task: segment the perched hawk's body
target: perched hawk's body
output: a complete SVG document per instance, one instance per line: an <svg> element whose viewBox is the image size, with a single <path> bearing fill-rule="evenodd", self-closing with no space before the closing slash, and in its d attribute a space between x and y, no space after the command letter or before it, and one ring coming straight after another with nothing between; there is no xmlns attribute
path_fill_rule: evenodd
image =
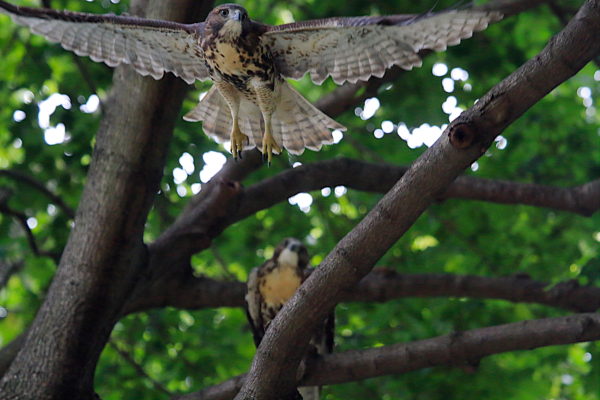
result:
<svg viewBox="0 0 600 400"><path fill-rule="evenodd" d="M306 249L298 239L287 238L277 247L272 258L268 260L259 267L252 270L248 280L248 291L246 297L248 309L248 317L253 333L257 348L271 322L279 311L300 286L310 272L308 265L308 254ZM318 327L311 340L311 352L318 354L332 353L333 347L333 329L334 320L333 315L329 315L322 325ZM319 396L319 387L314 387L299 388L304 400L317 400Z"/></svg>
<svg viewBox="0 0 600 400"><path fill-rule="evenodd" d="M375 17L341 17L270 26L250 20L245 9L238 5L227 4L216 7L203 23L187 24L112 15L99 15L19 7L0 0L0 11L9 14L14 21L80 55L87 55L110 66L129 64L140 73L159 79L168 71L189 82L211 79L216 83L194 109L183 118L193 121L203 121L204 132L221 142L231 140L231 152L236 156L244 148L258 147L270 160L272 152L279 153L283 147L293 154L301 154L306 148L318 151L324 144L333 142L331 131L345 128L319 111L290 86L284 78L298 79L309 72L314 83L320 84L329 76L338 84L383 76L385 70L395 65L408 69L422 65L418 52L425 49L443 50L502 18L500 13L471 10L455 10L419 15L398 15Z"/></svg>

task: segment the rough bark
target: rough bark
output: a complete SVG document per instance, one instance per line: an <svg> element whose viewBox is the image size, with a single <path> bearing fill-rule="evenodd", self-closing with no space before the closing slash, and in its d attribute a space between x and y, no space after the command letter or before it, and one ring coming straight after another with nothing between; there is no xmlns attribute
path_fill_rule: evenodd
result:
<svg viewBox="0 0 600 400"><path fill-rule="evenodd" d="M36 316L23 345L0 384L3 399L94 399L93 378L97 360L147 258L147 251L141 239L147 215L158 187L174 123L188 85L170 75L158 82L138 76L131 68L123 67L115 71L114 85L99 132L85 187L75 218L75 224L45 301ZM183 20L199 20L207 10L201 3L190 0L175 0L167 1L152 0L144 9L149 17ZM134 2L131 10L138 10L141 5Z"/></svg>
<svg viewBox="0 0 600 400"><path fill-rule="evenodd" d="M308 338L315 327L341 298L342 292L356 284L385 252L414 222L435 199L463 170L484 153L496 136L534 104L562 82L572 76L600 52L600 1L591 0L586 2L578 13L562 32L552 39L543 51L496 86L473 107L452 123L440 140L420 157L400 180L363 220L339 243L275 318L257 351L247 378L236 399L259 399L264 400L285 398L292 393L296 384L295 376L298 364L306 350Z"/></svg>

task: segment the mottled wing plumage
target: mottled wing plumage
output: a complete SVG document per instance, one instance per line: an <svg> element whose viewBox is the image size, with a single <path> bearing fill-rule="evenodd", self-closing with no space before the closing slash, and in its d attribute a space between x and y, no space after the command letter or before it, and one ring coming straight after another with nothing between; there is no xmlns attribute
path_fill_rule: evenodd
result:
<svg viewBox="0 0 600 400"><path fill-rule="evenodd" d="M420 50L442 50L461 41L502 17L500 13L471 10L455 10L417 15L405 15L329 18L276 26L264 25L250 20L246 10L239 5L225 4L213 9L205 22L187 25L173 22L112 15L99 15L16 6L0 0L0 12L10 15L14 21L80 55L114 66L128 64L141 74L158 79L169 71L190 83L199 80L213 79L216 83L201 102L184 118L191 121L204 121L203 128L208 135L220 142L230 141L234 157L243 149L258 147L271 161L271 154L286 148L291 154L301 154L305 148L317 151L325 144L333 143L332 130L345 128L318 110L283 80L287 77L298 79L308 72L315 83L320 84L330 75L337 84L383 76L387 69L396 65L406 69L421 65Z"/></svg>
<svg viewBox="0 0 600 400"><path fill-rule="evenodd" d="M209 79L202 52L197 42L202 34L204 23L187 25L172 22L111 15L101 15L21 7L0 1L0 12L10 15L16 23L29 27L33 33L42 35L50 41L59 43L66 49L81 55L89 56L93 61L101 61L112 67L122 64L131 64L138 73L159 79L167 72L171 72L189 83L199 80Z"/></svg>
<svg viewBox="0 0 600 400"><path fill-rule="evenodd" d="M388 68L397 65L408 70L421 65L421 59L418 52L425 49L444 50L447 46L458 44L461 40L472 36L473 32L485 29L489 23L501 19L500 13L468 10L452 10L440 13L417 16L362 17L350 18L336 18L302 22L272 27L264 34L270 41L275 63L282 74L287 77L298 79L309 72L314 83L320 84L330 75L337 84L367 80L372 76L381 77Z"/></svg>

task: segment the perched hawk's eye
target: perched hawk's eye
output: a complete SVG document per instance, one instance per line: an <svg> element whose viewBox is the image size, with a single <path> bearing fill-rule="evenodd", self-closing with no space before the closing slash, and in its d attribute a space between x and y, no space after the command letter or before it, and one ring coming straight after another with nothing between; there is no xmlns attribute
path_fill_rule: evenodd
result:
<svg viewBox="0 0 600 400"><path fill-rule="evenodd" d="M229 10L227 9L221 9L220 11L220 15L224 17L227 17L229 13Z"/></svg>

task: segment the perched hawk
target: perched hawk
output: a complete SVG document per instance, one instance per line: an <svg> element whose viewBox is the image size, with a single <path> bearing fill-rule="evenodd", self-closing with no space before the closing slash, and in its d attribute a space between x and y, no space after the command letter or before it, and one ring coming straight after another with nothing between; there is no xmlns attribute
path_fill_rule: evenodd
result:
<svg viewBox="0 0 600 400"><path fill-rule="evenodd" d="M14 21L78 54L110 65L129 64L141 74L160 79L165 72L171 72L189 83L199 80L213 79L214 85L196 107L183 118L192 121L202 121L205 133L221 142L231 140L231 151L236 158L243 148L258 147L270 162L272 153L280 153L283 147L293 154L301 154L305 148L317 151L325 144L332 142L332 130L345 128L315 108L286 82L285 78L299 79L308 72L315 84L320 84L329 76L338 84L382 76L387 68L397 65L407 70L422 64L418 52L424 49L443 50L449 45L454 45L502 17L500 13L469 10L452 10L426 14L329 18L274 26L267 25L251 20L243 7L233 4L225 4L212 9L205 22L186 24L113 15L99 15L23 7L0 1L0 11L10 15Z"/></svg>
<svg viewBox="0 0 600 400"><path fill-rule="evenodd" d="M272 320L309 274L307 250L299 240L292 238L287 238L278 245L271 259L251 271L248 281L248 288L246 299L248 310L248 319L253 332L255 344L259 345ZM311 339L311 352L308 356L331 353L333 349L334 318L332 313L317 330ZM304 400L319 400L319 387L306 387L299 390Z"/></svg>

